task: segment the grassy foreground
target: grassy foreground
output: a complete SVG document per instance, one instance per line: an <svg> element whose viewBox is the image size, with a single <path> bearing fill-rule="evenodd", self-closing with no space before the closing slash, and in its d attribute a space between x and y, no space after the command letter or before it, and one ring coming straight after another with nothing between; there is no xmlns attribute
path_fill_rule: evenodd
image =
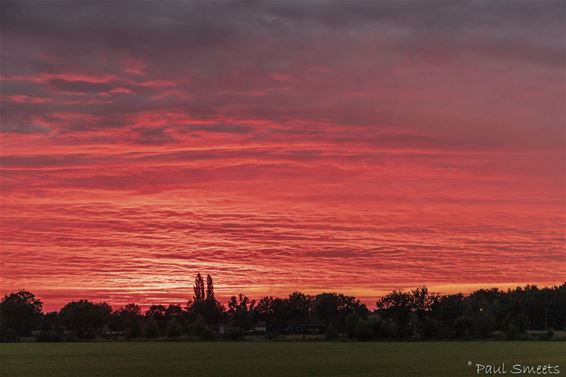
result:
<svg viewBox="0 0 566 377"><path fill-rule="evenodd" d="M561 374L566 373L566 343L560 342L429 342L425 343L291 342L110 342L106 343L34 343L0 344L0 377L36 376L41 377L174 377L244 376L248 377L309 376L381 376L385 377L404 376L435 377L448 376L453 377L477 375L474 365L469 366L467 362L499 365L505 361L507 369L517 362L524 365L549 364L559 365Z"/></svg>

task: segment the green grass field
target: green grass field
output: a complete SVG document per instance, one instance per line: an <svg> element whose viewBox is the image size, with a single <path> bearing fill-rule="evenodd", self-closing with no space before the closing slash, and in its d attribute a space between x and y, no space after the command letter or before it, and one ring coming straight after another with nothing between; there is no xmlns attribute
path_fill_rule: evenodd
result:
<svg viewBox="0 0 566 377"><path fill-rule="evenodd" d="M259 376L263 377L294 376L393 376L453 377L477 375L474 365L468 367L468 362L485 364L506 362L508 370L513 363L530 364L548 364L559 365L561 374L566 374L566 342L429 342L425 343L291 342L258 342L138 342L78 343L49 344L40 343L0 344L0 377L34 376L41 377L158 377Z"/></svg>

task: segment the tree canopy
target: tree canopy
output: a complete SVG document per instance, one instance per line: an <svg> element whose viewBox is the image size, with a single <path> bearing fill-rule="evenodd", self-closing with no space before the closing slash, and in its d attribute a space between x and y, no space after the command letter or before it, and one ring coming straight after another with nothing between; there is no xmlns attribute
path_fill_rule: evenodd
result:
<svg viewBox="0 0 566 377"><path fill-rule="evenodd" d="M382 339L479 339L489 337L508 339L528 338L527 331L539 331L545 339L552 337L552 330L564 330L566 323L566 284L542 289L532 285L505 291L497 289L480 289L466 296L462 294L442 295L430 292L425 286L406 291L393 291L377 300L374 311L369 309L359 298L328 291L314 296L295 291L286 297L263 297L255 300L243 294L231 296L225 306L215 297L213 278L207 274L206 281L197 273L193 287L194 296L184 308L178 304L156 304L143 308L133 302L113 310L107 303L82 300L69 302L57 312L42 313L43 304L33 293L23 290L5 295L0 304L0 341L7 341L36 333L38 340L45 341L83 339L99 337L153 338L162 337L188 337L209 338L215 336L237 339L246 333L265 332L274 336L285 334L321 334L330 339L341 336L359 340Z"/></svg>

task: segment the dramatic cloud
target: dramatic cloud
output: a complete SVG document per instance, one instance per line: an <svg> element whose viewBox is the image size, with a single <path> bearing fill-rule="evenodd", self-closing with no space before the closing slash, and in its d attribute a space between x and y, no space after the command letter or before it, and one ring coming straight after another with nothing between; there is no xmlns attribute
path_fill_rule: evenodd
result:
<svg viewBox="0 0 566 377"><path fill-rule="evenodd" d="M243 291L251 295L338 290L373 299L387 289L427 284L441 290L466 290L484 285L561 282L566 265L565 237L566 7L561 1L355 2L340 1L296 2L141 2L3 1L1 7L1 256L0 293L23 287L35 291L54 308L67 299L87 296L116 302L181 301L191 295L191 277L198 271L216 276L220 293Z"/></svg>

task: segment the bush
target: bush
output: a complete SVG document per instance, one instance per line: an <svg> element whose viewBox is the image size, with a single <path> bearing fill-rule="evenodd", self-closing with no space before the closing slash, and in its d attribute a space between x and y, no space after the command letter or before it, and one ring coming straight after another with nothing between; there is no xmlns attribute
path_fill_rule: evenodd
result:
<svg viewBox="0 0 566 377"><path fill-rule="evenodd" d="M10 328L2 330L0 330L0 342L5 343L12 343L19 342L19 337L18 333L14 330Z"/></svg>

